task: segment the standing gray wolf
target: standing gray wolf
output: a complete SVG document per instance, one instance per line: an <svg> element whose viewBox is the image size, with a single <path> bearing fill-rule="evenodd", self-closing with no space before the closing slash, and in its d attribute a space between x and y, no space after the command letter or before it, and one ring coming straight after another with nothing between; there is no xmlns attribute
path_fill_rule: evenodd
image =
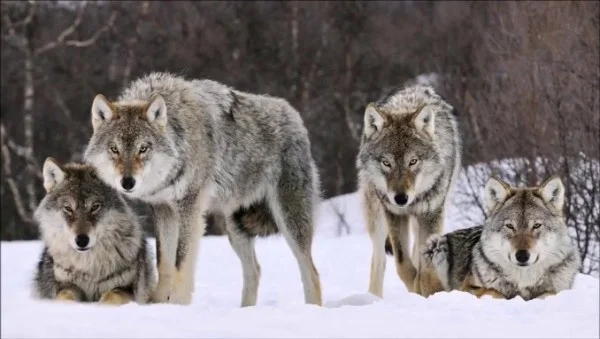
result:
<svg viewBox="0 0 600 339"><path fill-rule="evenodd" d="M189 80L166 73L153 73L133 82L115 102L109 102L100 93L94 100L91 112L94 132L85 153L85 159L97 168L102 179L128 196L148 202L153 207L156 226L159 280L154 301L189 304L193 293L195 264L200 237L204 234L206 213L218 213L225 216L229 241L241 261L244 279L241 306L256 305L260 273L254 247L254 237L281 232L298 261L306 302L321 305L321 293L319 275L313 263L311 251L315 212L320 196L319 178L311 153L308 133L298 112L283 99L240 92L211 80Z"/></svg>
<svg viewBox="0 0 600 339"><path fill-rule="evenodd" d="M455 231L444 235L432 235L423 251L423 262L435 270L444 290L460 290L469 292L478 296L489 295L499 298L512 298L519 295L526 300L541 298L571 288L580 264L579 252L569 237L563 214L564 189L560 178L553 176L537 187L519 188L511 187L499 179L493 177L488 180L485 190L485 199L488 217L484 225Z"/></svg>
<svg viewBox="0 0 600 339"><path fill-rule="evenodd" d="M120 194L100 180L92 166L72 163L61 166L53 158L47 158L43 167L44 186L47 192L34 214L34 218L38 221L45 246L38 265L34 283L36 296L43 299L96 302L119 305L133 301L140 303L148 302L155 284L155 268L152 256L148 252L142 229L134 214Z"/></svg>
<svg viewBox="0 0 600 339"><path fill-rule="evenodd" d="M417 84L392 93L379 101L368 105L364 115L364 129L357 161L359 183L367 227L373 246L369 291L378 296L382 296L386 257L384 248L387 235L393 251L397 272L409 291L426 295L437 286L429 286L435 281L433 272L418 271L411 260L409 252L409 219L412 225L415 240L413 259L418 265L420 249L431 234L440 233L443 229L444 212L448 193L451 189L460 168L461 142L454 109L429 87Z"/></svg>

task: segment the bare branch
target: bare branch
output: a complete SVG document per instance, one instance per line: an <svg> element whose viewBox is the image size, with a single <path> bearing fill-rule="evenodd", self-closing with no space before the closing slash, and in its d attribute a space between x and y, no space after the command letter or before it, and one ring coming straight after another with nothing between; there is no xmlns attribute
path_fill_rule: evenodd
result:
<svg viewBox="0 0 600 339"><path fill-rule="evenodd" d="M80 41L74 40L70 40L65 42L66 46L78 47L79 48L86 47L90 46L96 42L96 41L101 35L112 27L116 19L117 13L113 11L108 21L108 23L97 31L96 31L94 35L88 39Z"/></svg>
<svg viewBox="0 0 600 339"><path fill-rule="evenodd" d="M82 1L78 12L77 16L71 25L64 30L58 35L57 39L46 44L34 50L34 55L40 55L57 47L63 44L66 38L67 38L78 28L81 23L83 16L84 11L87 6L87 1Z"/></svg>

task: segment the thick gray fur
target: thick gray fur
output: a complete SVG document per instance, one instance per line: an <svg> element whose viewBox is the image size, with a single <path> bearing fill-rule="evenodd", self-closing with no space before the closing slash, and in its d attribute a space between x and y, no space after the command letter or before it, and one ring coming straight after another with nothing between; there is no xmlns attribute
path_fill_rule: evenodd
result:
<svg viewBox="0 0 600 339"><path fill-rule="evenodd" d="M539 187L525 188L514 188L504 184L487 185L486 192L491 199L496 199L490 206L489 216L484 225L455 231L442 236L434 235L428 241L423 253L424 264L433 266L446 291L455 290L473 291L479 288L496 291L508 299L519 296L526 300L554 294L572 287L575 276L581 264L578 250L569 237L562 210L563 189L560 180L553 179ZM521 266L515 258L515 250L526 250L531 254L526 266ZM493 178L489 181L501 182ZM496 191L490 189L495 186ZM543 194L550 191L550 195Z"/></svg>
<svg viewBox="0 0 600 339"><path fill-rule="evenodd" d="M394 91L377 102L368 105L364 117L364 130L357 161L359 188L363 196L363 205L366 217L367 226L373 245L369 292L382 297L383 289L383 275L385 271L385 244L387 235L394 253L397 272L410 291L427 295L429 289L425 276L418 272L410 258L409 237L409 223L413 225L414 239L413 260L418 264L420 249L431 234L440 233L443 229L444 212L448 195L460 170L461 154L461 140L454 108L440 97L430 86L415 85ZM406 192L409 201L404 205L397 203L394 197L400 192ZM416 159L416 163L412 166L410 161Z"/></svg>
<svg viewBox="0 0 600 339"><path fill-rule="evenodd" d="M75 301L97 302L106 292L117 291L127 296L124 301L133 300L139 303L147 303L155 287L156 275L153 257L148 251L141 227L136 216L118 192L106 185L97 177L93 168L86 165L72 163L61 166L49 157L44 167L45 186L49 190L39 205L34 215L39 224L42 239L45 245L36 271L34 282L34 296L45 299L54 299L61 290L67 289L73 292ZM82 251L78 250L74 240L77 234L87 234L90 239L89 249ZM95 211L90 210L96 204L99 209ZM114 303L113 299L105 302ZM72 212L67 211L67 206Z"/></svg>
<svg viewBox="0 0 600 339"><path fill-rule="evenodd" d="M254 248L254 236L282 232L299 263L306 303L321 304L320 281L311 256L315 210L320 198L320 185L316 166L312 157L308 133L298 112L286 101L279 98L242 92L210 80L189 80L167 73L152 73L135 81L112 103L97 97L92 108L93 135L85 153L85 160L97 167L103 180L130 196L151 203L155 213L159 266L159 282L155 298L158 302L190 303L194 287L195 260L199 239L204 233L205 213L219 213L225 216L229 239L242 264L244 280L242 307L256 304L260 270ZM135 186L130 192L123 189L120 182L125 175L136 178ZM141 145L147 146L147 152L140 153ZM111 153L111 146L119 153Z"/></svg>

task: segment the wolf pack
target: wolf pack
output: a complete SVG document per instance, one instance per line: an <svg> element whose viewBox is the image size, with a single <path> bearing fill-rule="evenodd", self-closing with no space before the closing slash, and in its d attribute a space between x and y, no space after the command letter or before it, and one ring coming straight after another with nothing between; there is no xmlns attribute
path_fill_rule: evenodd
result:
<svg viewBox="0 0 600 339"><path fill-rule="evenodd" d="M243 92L211 80L194 80L168 73L151 73L132 82L112 101L98 93L91 106L92 132L81 163L61 163L48 156L42 170L45 195L34 214L44 245L33 283L36 298L75 302L97 302L112 305L158 303L191 304L194 291L196 260L209 213L224 215L226 236L241 263L243 280L241 307L256 305L261 272L254 245L256 238L281 233L297 261L306 304L322 305L321 281L311 253L317 212L321 198L320 177L311 153L309 134L298 111L282 98ZM365 107L362 135L356 162L365 225L372 243L369 292L382 298L387 256L392 256L398 276L409 291L427 297L437 292L459 290L479 297L540 299L571 288L581 264L578 249L572 244L564 217L565 189L559 176L551 176L535 187L515 187L492 175L482 189L487 218L481 225L444 233L444 214L461 167L461 137L456 110L430 86L412 85L400 88ZM150 205L156 242L154 251L149 247L138 217L128 203L134 198Z"/></svg>

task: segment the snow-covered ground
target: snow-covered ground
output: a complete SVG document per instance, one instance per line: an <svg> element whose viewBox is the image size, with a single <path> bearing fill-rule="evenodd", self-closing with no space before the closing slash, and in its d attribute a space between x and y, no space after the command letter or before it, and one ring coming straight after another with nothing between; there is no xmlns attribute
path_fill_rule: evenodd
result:
<svg viewBox="0 0 600 339"><path fill-rule="evenodd" d="M427 299L406 292L389 260L385 280L385 299L381 300L367 293L370 253L370 242L364 234L337 238L320 235L315 238L314 257L322 279L325 307L304 305L299 273L294 259L284 240L276 237L257 241L257 253L263 270L257 307L238 308L242 284L241 267L226 239L222 237L207 237L202 240L193 304L188 306L166 305L126 305L117 308L97 305L68 305L32 300L29 294L30 281L41 246L40 242L3 242L1 246L1 338L59 337L64 338L124 338L128 337L149 338L250 337L254 338L313 337L417 337L506 338L510 337L567 338L599 338L599 279L582 275L577 277L575 288L544 300L524 301L520 299L507 301L488 298L479 299L461 292L439 293Z"/></svg>
<svg viewBox="0 0 600 339"><path fill-rule="evenodd" d="M388 260L383 301L367 293L371 248L369 238L362 229L362 217L357 194L351 194L334 198L351 229L351 235L336 237L338 219L328 200L322 206L319 221L319 232L315 238L313 255L321 277L325 307L304 305L301 282L295 260L282 237L259 239L256 246L262 274L257 307L239 308L242 283L240 263L224 237L206 237L202 240L193 302L190 306L130 304L116 308L94 304L63 305L53 302L33 300L30 296L30 283L42 244L38 241L1 243L1 337L9 338L59 337L63 338L108 337L122 338L129 337L151 338L246 337L274 338L291 337L456 337L497 338L518 337L599 338L599 282L597 278L579 274L574 289L546 299L526 302L521 299L499 300L488 298L479 299L462 292L439 293L427 299L408 293L396 274L392 262Z"/></svg>
<svg viewBox="0 0 600 339"><path fill-rule="evenodd" d="M58 337L62 338L109 337L169 338L230 337L245 338L322 337L393 337L528 338L599 338L599 279L591 276L578 275L574 289L543 300L524 301L519 298L511 300L479 299L462 292L438 293L427 299L407 292L397 276L392 261L388 259L383 300L367 293L371 251L370 241L366 233L358 194L354 193L336 197L323 202L319 213L318 228L313 247L314 262L320 273L325 305L320 307L303 304L302 286L296 262L282 237L259 239L256 244L262 274L257 307L239 308L242 284L241 266L225 237L206 237L202 240L197 269L194 300L190 306L166 305L126 305L117 308L90 304L58 304L53 302L33 300L30 296L30 285L42 244L38 241L1 243L1 338ZM472 200L483 187L481 182L469 182L467 178L485 178L488 174L466 176L463 172L446 214L445 231L472 226L482 221L484 215ZM345 223L340 223L339 214L344 216Z"/></svg>

